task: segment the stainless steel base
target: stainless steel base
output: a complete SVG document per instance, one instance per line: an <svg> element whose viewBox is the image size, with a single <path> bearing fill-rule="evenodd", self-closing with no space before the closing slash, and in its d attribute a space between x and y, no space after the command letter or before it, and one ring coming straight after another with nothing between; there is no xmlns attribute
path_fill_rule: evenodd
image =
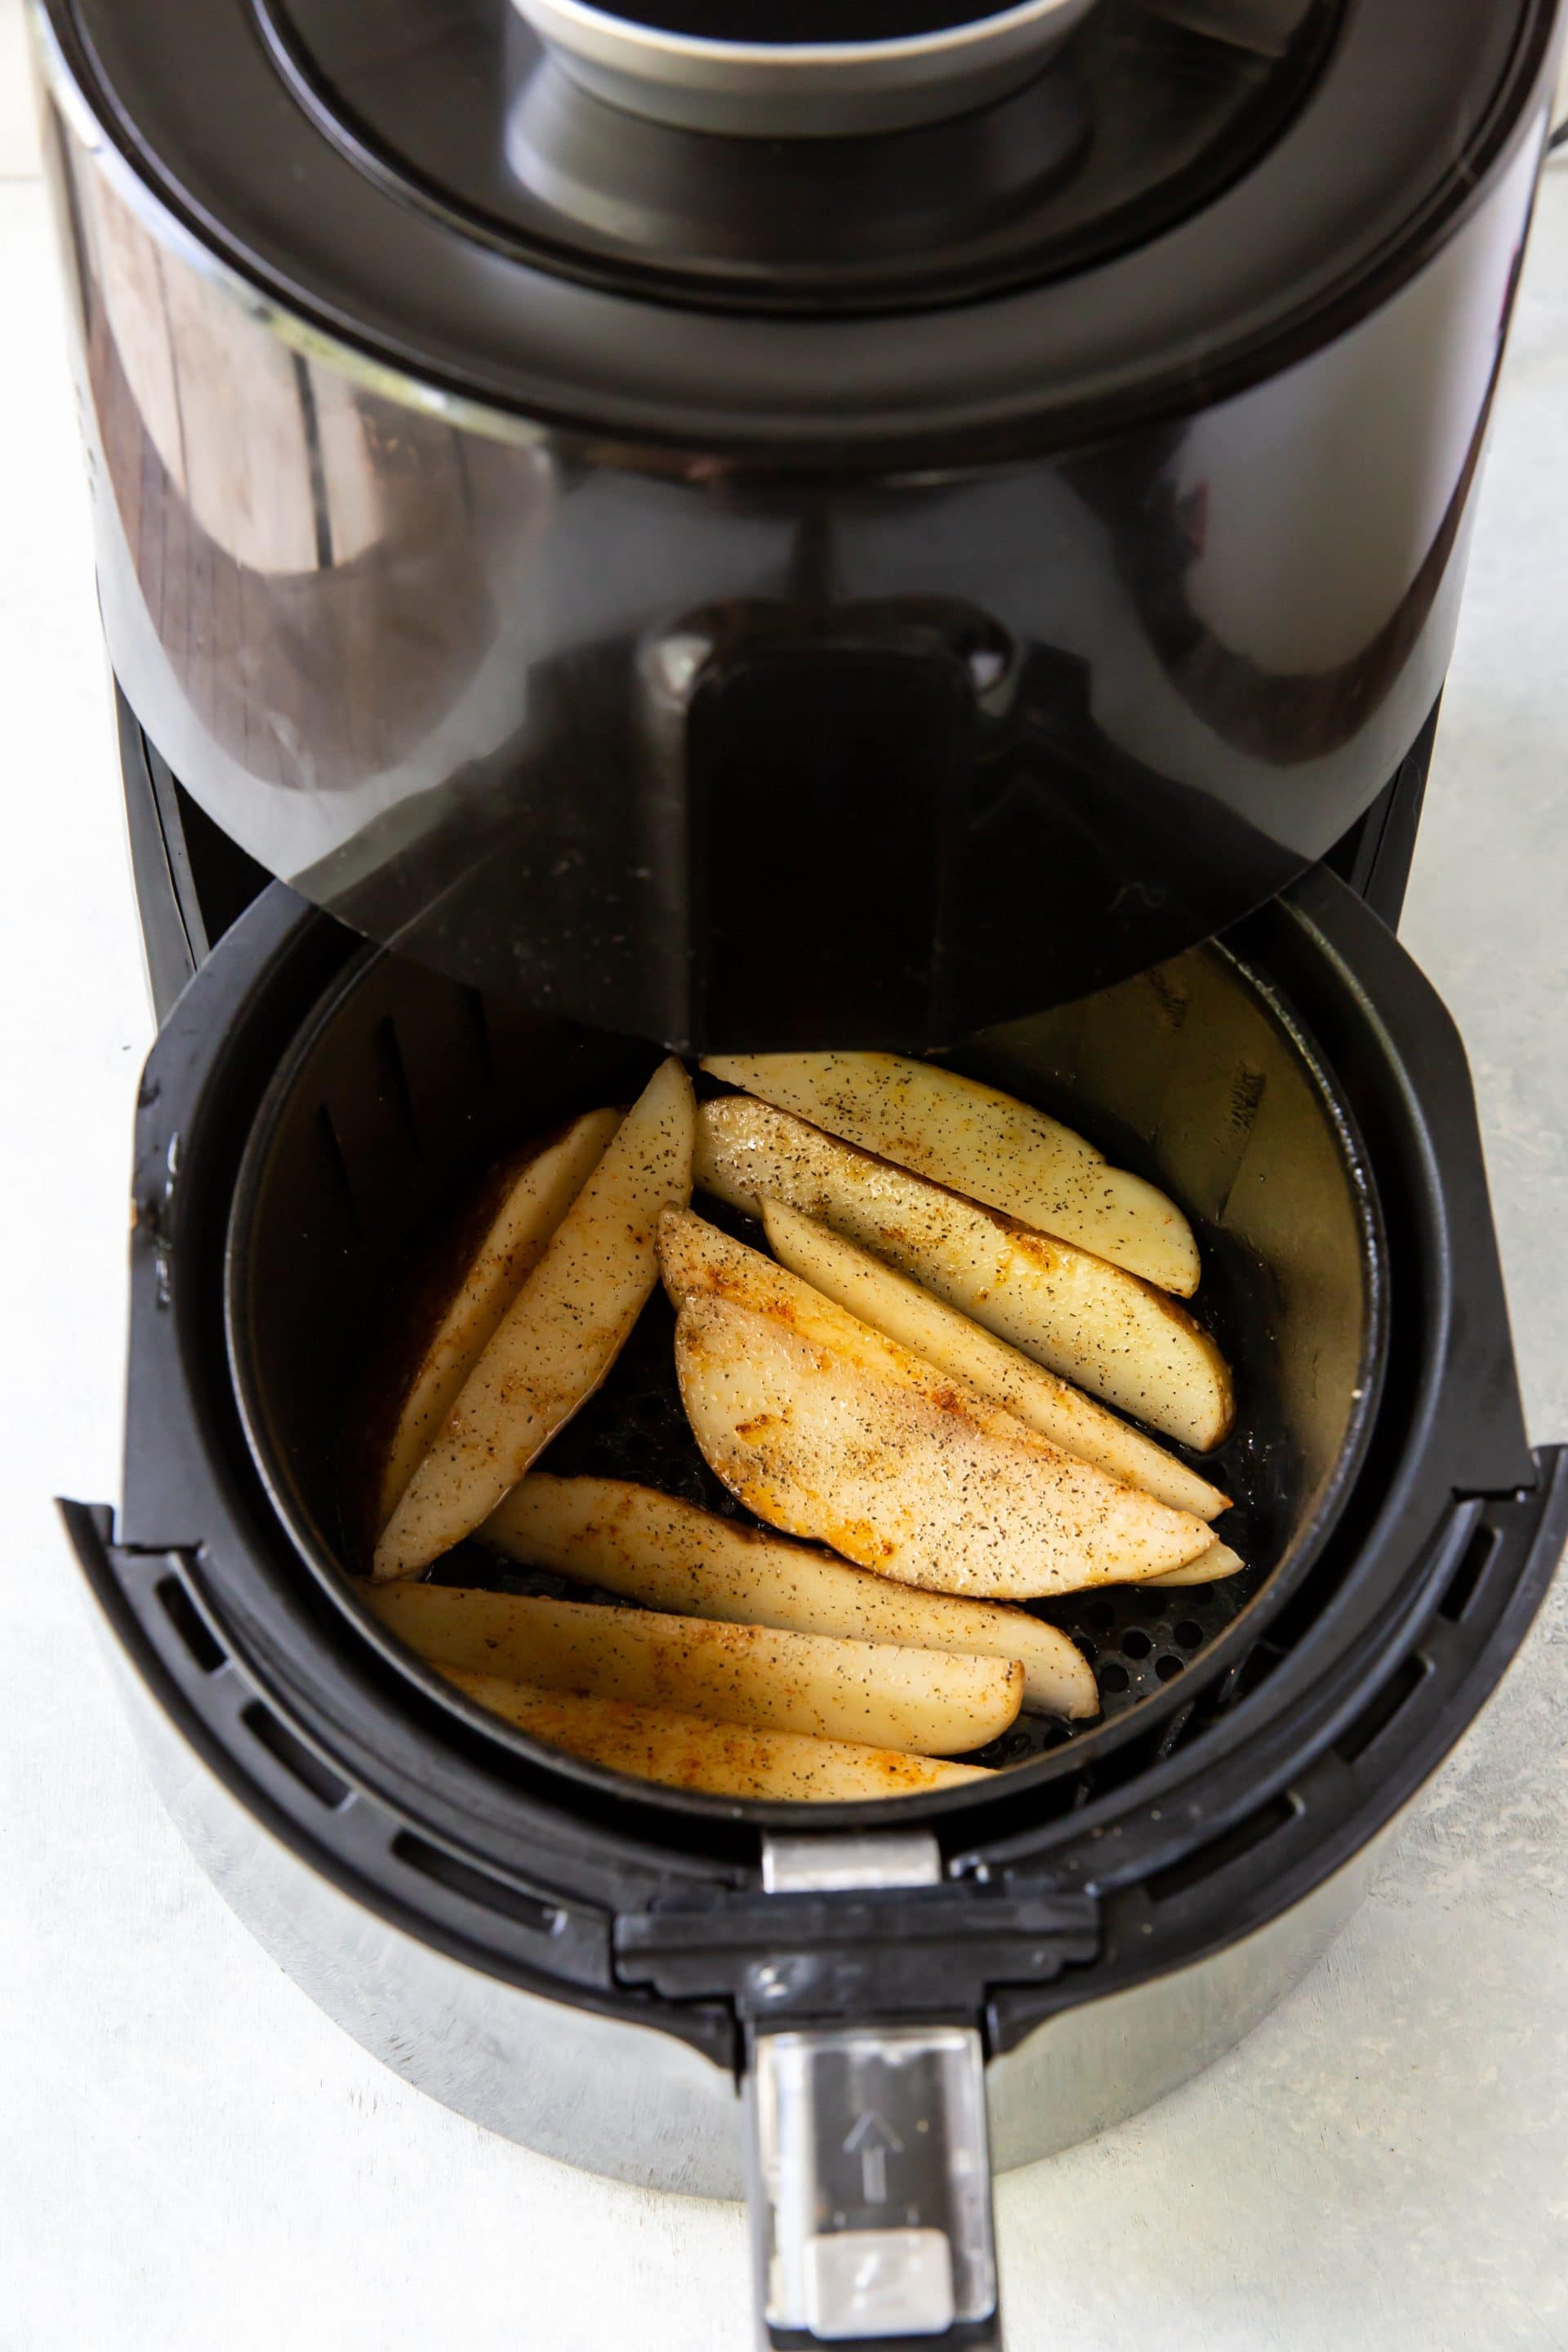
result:
<svg viewBox="0 0 1568 2352"><path fill-rule="evenodd" d="M372 2053L448 2107L532 2149L609 2178L680 2194L738 2200L744 2194L742 2109L736 2080L696 2052L665 2033L546 2000L458 1962L353 1903L257 1822L185 1744L112 1645L106 1645L160 1796L215 1886L266 1949L321 2009ZM1068 2011L986 2069L992 2151L999 2170L1058 2153L1135 2114L1196 2074L1244 2038L1309 1971L1362 1899L1382 1839L1289 1914L1201 1965Z"/></svg>

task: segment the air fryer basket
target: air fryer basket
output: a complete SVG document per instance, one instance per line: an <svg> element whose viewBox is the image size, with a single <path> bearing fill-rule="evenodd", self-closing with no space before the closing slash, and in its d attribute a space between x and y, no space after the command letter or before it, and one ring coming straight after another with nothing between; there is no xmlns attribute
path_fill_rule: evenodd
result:
<svg viewBox="0 0 1568 2352"><path fill-rule="evenodd" d="M1385 1286L1375 1193L1351 1115L1301 1026L1262 975L1224 947L1208 947L1083 1003L977 1037L954 1060L1074 1122L1117 1159L1167 1186L1194 1219L1205 1260L1197 1307L1237 1368L1238 1434L1207 1464L1237 1500L1220 1530L1250 1564L1246 1574L1212 1585L1155 1591L1128 1585L1039 1605L1094 1661L1105 1713L1085 1727L1027 1717L977 1760L1050 1770L1180 1705L1247 1647L1309 1570L1357 1473L1373 1418L1384 1349ZM383 951L353 959L283 1057L250 1135L236 1190L226 1263L230 1363L248 1440L270 1496L295 1545L360 1633L445 1703L473 1717L470 1705L386 1635L357 1598L350 1573L368 1549L362 1505L411 1342L496 1160L580 1109L632 1096L658 1056L648 1045L584 1030L467 990ZM740 1511L697 1454L673 1386L669 1308L656 1296L607 1385L548 1451L546 1467L635 1478L732 1514ZM436 1569L446 1580L584 1597L563 1580L514 1569L469 1543ZM486 1731L578 1778L609 1778L485 1717ZM738 1811L725 1801L670 1793L671 1805Z"/></svg>

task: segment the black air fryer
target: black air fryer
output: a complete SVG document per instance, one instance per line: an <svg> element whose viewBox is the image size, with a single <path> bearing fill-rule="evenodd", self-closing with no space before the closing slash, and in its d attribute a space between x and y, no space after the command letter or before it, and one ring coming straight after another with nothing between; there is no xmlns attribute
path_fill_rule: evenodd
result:
<svg viewBox="0 0 1568 2352"><path fill-rule="evenodd" d="M167 1801L220 1888L285 1966L368 2046L453 2105L535 2147L637 2182L753 2199L764 2342L999 2345L988 2176L1125 2117L1237 2042L1303 1973L1355 1900L1383 1833L1471 1721L1525 1634L1568 1529L1568 1468L1526 1446L1470 1087L1453 1025L1394 937L1453 635L1472 497L1544 138L1556 49L1551 0L1029 0L966 18L945 0L616 0L34 1L47 144L68 275L137 884L161 1020L138 1113L127 1460L120 1512L69 1507L71 1530ZM548 1749L474 1706L377 1626L343 1571L342 1445L374 1324L415 1243L519 1137L634 1088L663 1052L830 1045L942 1055L1056 1111L1180 1198L1203 1242L1205 1311L1239 1375L1247 1435L1220 1458L1246 1575L1190 1590L1129 1587L1044 1605L1095 1664L1102 1717L1011 1733L993 1778L921 1799L804 1809L660 1790ZM629 1475L718 1506L676 1403L657 1301L597 1402L557 1441L549 1466Z"/></svg>

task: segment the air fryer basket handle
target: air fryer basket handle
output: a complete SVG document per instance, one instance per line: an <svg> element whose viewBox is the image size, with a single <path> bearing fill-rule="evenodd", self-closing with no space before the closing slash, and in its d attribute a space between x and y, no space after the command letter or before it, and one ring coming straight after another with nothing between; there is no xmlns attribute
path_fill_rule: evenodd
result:
<svg viewBox="0 0 1568 2352"><path fill-rule="evenodd" d="M762 2344L780 2351L826 2342L883 2347L942 2345L973 2352L1001 2352L982 2042L973 2026L837 2025L755 2032L746 2091L751 2199Z"/></svg>

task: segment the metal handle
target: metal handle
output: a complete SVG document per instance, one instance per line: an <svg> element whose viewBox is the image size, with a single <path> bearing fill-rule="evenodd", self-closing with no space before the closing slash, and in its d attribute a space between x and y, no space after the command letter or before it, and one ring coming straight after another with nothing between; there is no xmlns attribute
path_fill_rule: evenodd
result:
<svg viewBox="0 0 1568 2352"><path fill-rule="evenodd" d="M1000 2347L983 2047L973 2028L901 2026L894 2028L832 2027L758 2033L748 2085L749 2153L762 2341L769 2347L798 2341L890 2345L937 2339Z"/></svg>
<svg viewBox="0 0 1568 2352"><path fill-rule="evenodd" d="M816 2342L895 2346L942 2341L978 2352L1000 2352L984 2052L979 2032L965 2025L826 2023L753 2029L746 2088L748 2158L761 2339L769 2347ZM939 1848L929 1832L862 1836L771 1836L763 1842L763 1885L769 1896L938 1887L943 1875Z"/></svg>

